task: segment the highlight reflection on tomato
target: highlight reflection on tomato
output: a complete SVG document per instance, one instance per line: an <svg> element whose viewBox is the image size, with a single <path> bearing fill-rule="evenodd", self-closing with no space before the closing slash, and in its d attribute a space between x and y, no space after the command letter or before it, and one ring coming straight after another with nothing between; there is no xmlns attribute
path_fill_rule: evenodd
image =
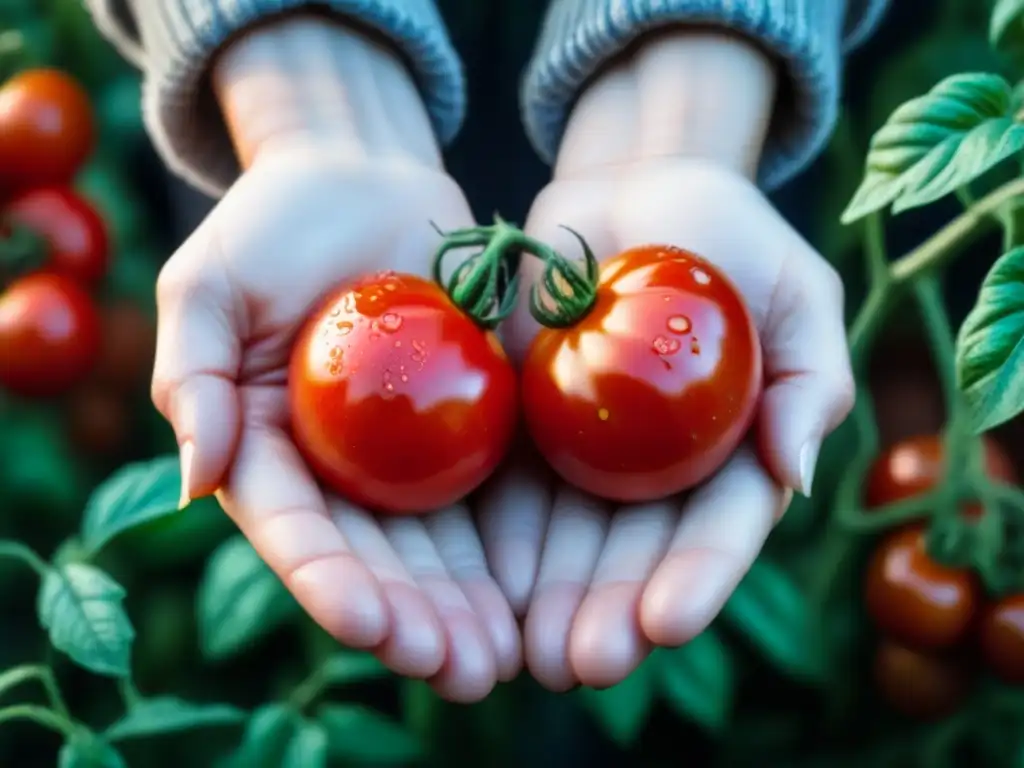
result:
<svg viewBox="0 0 1024 768"><path fill-rule="evenodd" d="M602 265L593 306L569 327L543 327L527 352L522 374L524 416L534 443L553 469L570 484L607 499L635 502L662 498L698 484L719 469L740 443L751 425L762 389L762 353L754 321L737 290L719 270L691 252L668 246L648 246L627 250Z"/></svg>
<svg viewBox="0 0 1024 768"><path fill-rule="evenodd" d="M1015 594L1004 598L988 607L980 623L979 634L979 643L982 655L987 665L1000 679L1013 684L1024 684L1024 594Z"/></svg>
<svg viewBox="0 0 1024 768"><path fill-rule="evenodd" d="M951 647L963 640L970 630L981 600L980 586L973 572L942 566L928 555L924 529L919 525L912 525L889 533L879 544L868 567L865 588L866 610L878 629L891 638L916 649L942 649Z"/></svg>
<svg viewBox="0 0 1024 768"><path fill-rule="evenodd" d="M493 333L483 330L433 282L411 275L384 273L348 283L336 288L303 327L293 349L289 374L289 392L294 440L313 470L325 484L350 501L378 512L417 513L436 510L461 500L491 474L506 453L516 422L517 391L514 370Z"/></svg>

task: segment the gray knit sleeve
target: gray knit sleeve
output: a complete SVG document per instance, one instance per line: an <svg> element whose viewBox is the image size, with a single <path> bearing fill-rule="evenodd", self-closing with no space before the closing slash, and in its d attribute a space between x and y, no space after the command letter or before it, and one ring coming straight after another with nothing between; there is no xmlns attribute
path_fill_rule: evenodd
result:
<svg viewBox="0 0 1024 768"><path fill-rule="evenodd" d="M527 68L521 90L522 115L530 140L543 159L553 163L569 112L583 84L606 62L647 30L679 22L725 26L751 38L779 58L785 73L759 172L759 183L766 188L775 188L804 168L822 149L831 134L837 116L843 54L871 34L889 1L881 0L552 0L535 52Z"/></svg>
<svg viewBox="0 0 1024 768"><path fill-rule="evenodd" d="M227 40L246 27L265 18L305 7L316 7L354 19L382 33L396 44L410 62L441 143L450 142L461 124L465 109L465 86L461 65L433 0L186 0L86 0L99 30L143 73L143 112L147 129L158 151L170 169L209 194L221 195L241 171L209 85L208 69L212 57Z"/></svg>

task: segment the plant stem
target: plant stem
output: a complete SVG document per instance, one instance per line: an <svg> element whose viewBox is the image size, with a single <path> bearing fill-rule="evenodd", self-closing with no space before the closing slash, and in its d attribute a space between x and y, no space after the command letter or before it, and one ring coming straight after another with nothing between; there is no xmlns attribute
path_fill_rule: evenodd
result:
<svg viewBox="0 0 1024 768"><path fill-rule="evenodd" d="M141 702L143 698L133 682L130 678L122 678L118 680L118 687L119 693L127 709L131 709L137 706Z"/></svg>
<svg viewBox="0 0 1024 768"><path fill-rule="evenodd" d="M868 265L868 272L869 284L873 290L878 290L886 286L891 279L888 258L886 252L884 233L881 213L874 212L866 217L864 242Z"/></svg>
<svg viewBox="0 0 1024 768"><path fill-rule="evenodd" d="M32 549L20 542L9 540L0 540L0 557L18 560L32 568L40 577L45 577L50 570L50 566L36 553Z"/></svg>
<svg viewBox="0 0 1024 768"><path fill-rule="evenodd" d="M325 675L326 663L316 668L300 683L294 688L288 702L297 710L302 711L315 701L328 682Z"/></svg>
<svg viewBox="0 0 1024 768"><path fill-rule="evenodd" d="M35 679L40 681L54 710L63 718L70 720L70 714L56 681L53 672L47 665L23 665L6 670L0 676L0 695L21 684Z"/></svg>
<svg viewBox="0 0 1024 768"><path fill-rule="evenodd" d="M14 705L0 710L0 725L7 722L22 720L27 720L48 728L57 732L69 739L77 735L78 728L74 722L51 709L35 705Z"/></svg>

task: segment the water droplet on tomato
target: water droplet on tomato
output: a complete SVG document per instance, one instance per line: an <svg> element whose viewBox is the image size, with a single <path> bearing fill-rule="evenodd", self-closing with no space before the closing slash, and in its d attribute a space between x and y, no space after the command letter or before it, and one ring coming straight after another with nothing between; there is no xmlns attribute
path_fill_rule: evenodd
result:
<svg viewBox="0 0 1024 768"><path fill-rule="evenodd" d="M401 328L403 321L401 316L392 312L386 312L381 317L379 321L379 328L383 331L389 333L393 333L397 331Z"/></svg>
<svg viewBox="0 0 1024 768"><path fill-rule="evenodd" d="M652 342L652 348L655 353L662 356L674 354L679 350L681 345L679 340L662 336L657 336Z"/></svg>
<svg viewBox="0 0 1024 768"><path fill-rule="evenodd" d="M692 326L690 319L688 317L681 315L675 315L668 318L667 323L668 330L674 333L681 334L686 334L691 330Z"/></svg>
<svg viewBox="0 0 1024 768"><path fill-rule="evenodd" d="M330 349L329 354L330 358L335 359L341 357L342 353L342 348L335 346Z"/></svg>
<svg viewBox="0 0 1024 768"><path fill-rule="evenodd" d="M330 313L331 318L332 317L337 317L341 314L341 310L340 309L336 307L336 308L332 309Z"/></svg>
<svg viewBox="0 0 1024 768"><path fill-rule="evenodd" d="M402 347L402 343L401 340L396 340L394 344L395 349L396 348L400 348Z"/></svg>
<svg viewBox="0 0 1024 768"><path fill-rule="evenodd" d="M699 342L696 338L692 338L690 345L690 350L692 354L696 355L700 353L700 346Z"/></svg>
<svg viewBox="0 0 1024 768"><path fill-rule="evenodd" d="M598 418L603 421L608 420L610 414L607 408L601 407L598 411Z"/></svg>
<svg viewBox="0 0 1024 768"><path fill-rule="evenodd" d="M347 321L340 321L335 325L339 335L343 336L347 335L351 332L353 328L353 324Z"/></svg>
<svg viewBox="0 0 1024 768"><path fill-rule="evenodd" d="M394 384L390 382L386 382L388 383L385 383L384 388L387 392L393 392L394 390Z"/></svg>
<svg viewBox="0 0 1024 768"><path fill-rule="evenodd" d="M699 284L706 285L710 283L712 277L705 271L698 267L694 267L691 271L695 281Z"/></svg>
<svg viewBox="0 0 1024 768"><path fill-rule="evenodd" d="M346 313L355 313L357 308L356 305L356 294L352 293L346 293L343 299L343 308Z"/></svg>
<svg viewBox="0 0 1024 768"><path fill-rule="evenodd" d="M400 378L402 382L407 382L409 377L407 376L409 375L402 373L404 374L401 374Z"/></svg>

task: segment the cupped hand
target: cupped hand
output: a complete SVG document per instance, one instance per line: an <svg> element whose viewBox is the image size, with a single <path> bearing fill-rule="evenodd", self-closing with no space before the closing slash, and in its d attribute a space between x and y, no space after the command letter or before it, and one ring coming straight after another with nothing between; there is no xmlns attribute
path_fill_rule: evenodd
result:
<svg viewBox="0 0 1024 768"><path fill-rule="evenodd" d="M510 679L520 667L520 639L508 602L488 572L480 539L465 506L459 505L422 518L379 518L322 492L289 438L286 390L289 349L297 329L325 291L349 276L384 269L430 274L430 256L439 242L431 221L444 228L472 226L472 216L458 186L442 172L405 161L360 161L302 142L262 152L190 238L167 262L158 282L158 348L153 383L153 401L173 426L181 448L185 491L193 497L215 492L225 510L314 620L347 646L372 650L396 673L429 679L441 695L460 702L481 699L499 679Z"/></svg>
<svg viewBox="0 0 1024 768"><path fill-rule="evenodd" d="M518 613L525 613L524 656L533 675L552 690L566 690L578 684L607 687L624 679L655 646L680 646L708 627L754 560L796 489L809 494L820 441L846 417L853 401L853 387L843 324L843 285L834 270L786 222L752 183L736 172L702 160L660 159L617 166L611 165L557 178L535 200L525 227L529 235L553 245L567 256L579 256L579 244L563 225L582 233L600 260L637 244L673 244L699 253L725 271L744 296L758 327L764 353L765 387L754 434L710 481L684 496L642 504L612 505L550 479L536 459L527 457L490 482L480 501L481 528L492 571ZM538 327L523 307L507 328L506 344L519 357ZM524 258L524 284L536 278L540 263Z"/></svg>

